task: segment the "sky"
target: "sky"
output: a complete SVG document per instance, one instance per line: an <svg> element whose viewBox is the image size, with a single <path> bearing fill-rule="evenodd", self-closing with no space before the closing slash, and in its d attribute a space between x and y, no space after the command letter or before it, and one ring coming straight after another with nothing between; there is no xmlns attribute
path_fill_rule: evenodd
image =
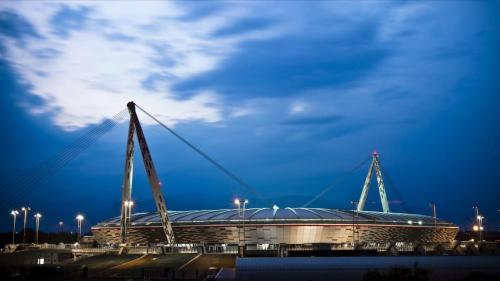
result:
<svg viewBox="0 0 500 281"><path fill-rule="evenodd" d="M352 209L351 202L358 200L369 162L352 171L375 151L379 152L391 210L431 215L430 202L436 202L438 216L467 229L471 227L475 205L484 216L487 230L500 230L500 181L498 176L500 153L500 1L244 1L124 2L112 1L86 2L1 1L0 6L0 100L2 135L0 139L2 200L0 230L9 231L13 222L10 210L26 205L43 214L41 230L56 231L58 221L64 221L68 229L75 229L75 214L85 214L84 229L102 220L119 215L128 121L124 119L88 149L29 192L21 192L16 183L66 146L125 108L128 101L134 101L252 186L266 199L261 200L248 190L226 176L142 113L138 113L160 178L168 210L234 208L233 198L249 198L249 207L300 207L334 182L332 189L309 207ZM133 189L134 211L154 211L154 205L141 158L136 156ZM372 183L366 209L381 210L376 186ZM21 200L8 200L17 190Z"/></svg>

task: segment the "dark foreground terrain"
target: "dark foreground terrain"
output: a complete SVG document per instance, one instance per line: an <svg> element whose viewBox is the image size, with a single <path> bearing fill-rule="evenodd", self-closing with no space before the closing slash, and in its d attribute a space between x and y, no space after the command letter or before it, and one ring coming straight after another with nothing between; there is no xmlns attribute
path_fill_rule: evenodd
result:
<svg viewBox="0 0 500 281"><path fill-rule="evenodd" d="M26 264L30 255L30 251L21 251L11 254L0 254L0 280L117 280L249 280L261 281L268 280L282 280L313 281L340 280L373 281L394 280L421 281L448 280L453 281L468 280L500 280L500 256L375 256L353 257L342 256L332 257L256 257L238 258L233 254L184 254L174 253L162 255L154 254L105 254L79 258L75 261L72 257L51 264L31 265ZM45 249L44 254L58 254L64 258L65 252Z"/></svg>

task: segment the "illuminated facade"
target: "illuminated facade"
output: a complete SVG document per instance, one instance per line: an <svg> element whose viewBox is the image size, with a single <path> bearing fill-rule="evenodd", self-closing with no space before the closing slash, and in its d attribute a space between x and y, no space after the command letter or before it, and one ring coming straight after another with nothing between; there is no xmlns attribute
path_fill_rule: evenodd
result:
<svg viewBox="0 0 500 281"><path fill-rule="evenodd" d="M337 245L354 242L358 244L378 244L397 243L430 244L451 243L458 231L458 226L433 217L413 214L342 210L318 208L285 208L281 209L263 208L241 210L235 209L187 211L168 211L177 243L189 244L244 245L276 245L285 244L292 245L325 244ZM161 223L157 213L138 213L132 215L130 228L128 230L128 238L130 243L161 243L165 242ZM92 227L92 231L99 243L120 243L120 216L100 223Z"/></svg>

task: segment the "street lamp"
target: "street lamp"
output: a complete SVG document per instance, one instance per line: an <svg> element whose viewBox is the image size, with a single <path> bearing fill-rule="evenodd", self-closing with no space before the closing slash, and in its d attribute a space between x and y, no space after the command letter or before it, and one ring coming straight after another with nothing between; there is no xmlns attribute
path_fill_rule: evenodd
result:
<svg viewBox="0 0 500 281"><path fill-rule="evenodd" d="M436 206L436 202L435 204L434 202L430 204L431 208L432 208L434 223L434 228L438 227L437 226L437 217Z"/></svg>
<svg viewBox="0 0 500 281"><path fill-rule="evenodd" d="M30 207L22 207L21 210L22 210L24 214L23 219L23 237L22 241L24 245L26 242L26 231L27 217L27 213L31 210Z"/></svg>
<svg viewBox="0 0 500 281"><path fill-rule="evenodd" d="M238 211L239 217L243 218L242 219L241 223L241 227L243 234L243 244L241 241L241 237L240 232L241 232L240 230L238 234L239 238L240 246L244 246L245 244L245 236L244 219L246 204L250 203L249 202L247 199L243 200L244 199L238 199L238 198L234 200L234 202L238 207Z"/></svg>
<svg viewBox="0 0 500 281"><path fill-rule="evenodd" d="M242 217L241 210L243 210L243 219L244 217L245 207L249 202L246 198L245 200L239 199L235 199L234 202L238 207L238 211L241 218L241 215ZM242 209L241 207L242 205Z"/></svg>
<svg viewBox="0 0 500 281"><path fill-rule="evenodd" d="M479 211L477 206L475 206L473 207L474 213L474 217L475 223L473 227L474 232L475 231L479 231L479 221L478 219L479 215ZM478 237L479 242L480 241L480 237Z"/></svg>
<svg viewBox="0 0 500 281"><path fill-rule="evenodd" d="M477 206L473 207L475 213L475 217L476 223L473 228L474 231L478 231L479 237L479 241L482 242L482 232L484 228L483 225L484 216L480 215L479 210Z"/></svg>
<svg viewBox="0 0 500 281"><path fill-rule="evenodd" d="M479 229L479 235L481 243L483 239L482 235L482 232L484 228L483 229L483 224L484 216L480 215L477 216L477 217Z"/></svg>
<svg viewBox="0 0 500 281"><path fill-rule="evenodd" d="M130 200L125 200L123 204L124 204L124 210L125 220L124 231L125 235L123 239L126 244L127 240L127 231L131 221L131 211L132 207L134 204L134 202Z"/></svg>
<svg viewBox="0 0 500 281"><path fill-rule="evenodd" d="M61 234L63 231L64 222L63 221L59 221L58 226L59 224L59 230Z"/></svg>
<svg viewBox="0 0 500 281"><path fill-rule="evenodd" d="M15 244L15 239L16 225L16 221L17 215L20 213L16 210L12 210L11 213L11 214L13 217L13 229L12 240L12 244Z"/></svg>
<svg viewBox="0 0 500 281"><path fill-rule="evenodd" d="M36 224L35 242L35 244L37 244L39 243L39 238L38 240L39 234L39 228L40 218L43 216L39 213L36 213L34 216Z"/></svg>
<svg viewBox="0 0 500 281"><path fill-rule="evenodd" d="M81 234L82 222L84 220L84 216L80 214L79 213L76 217L77 223L77 229L78 227L77 235L78 237L77 236L77 241L80 241Z"/></svg>
<svg viewBox="0 0 500 281"><path fill-rule="evenodd" d="M124 204L126 209L127 215L127 217L130 221L131 215L131 211L132 207L134 204L134 202L130 200L131 201L124 201Z"/></svg>

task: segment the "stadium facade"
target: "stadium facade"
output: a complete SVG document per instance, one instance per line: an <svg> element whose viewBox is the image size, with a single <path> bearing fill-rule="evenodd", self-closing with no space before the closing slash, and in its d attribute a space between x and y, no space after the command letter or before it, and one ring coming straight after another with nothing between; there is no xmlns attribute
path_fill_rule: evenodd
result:
<svg viewBox="0 0 500 281"><path fill-rule="evenodd" d="M252 245L258 247L264 245L295 245L322 244L341 245L347 243L386 245L398 243L425 244L446 244L452 242L458 231L458 227L451 223L429 216L413 214L315 208L257 208L243 210L235 209L184 211L169 211L169 216L177 243L188 244L241 245ZM128 232L128 243L160 243L166 241L158 213L138 213L131 216L131 222ZM99 243L120 243L120 217L116 217L97 224L92 228L92 232Z"/></svg>

